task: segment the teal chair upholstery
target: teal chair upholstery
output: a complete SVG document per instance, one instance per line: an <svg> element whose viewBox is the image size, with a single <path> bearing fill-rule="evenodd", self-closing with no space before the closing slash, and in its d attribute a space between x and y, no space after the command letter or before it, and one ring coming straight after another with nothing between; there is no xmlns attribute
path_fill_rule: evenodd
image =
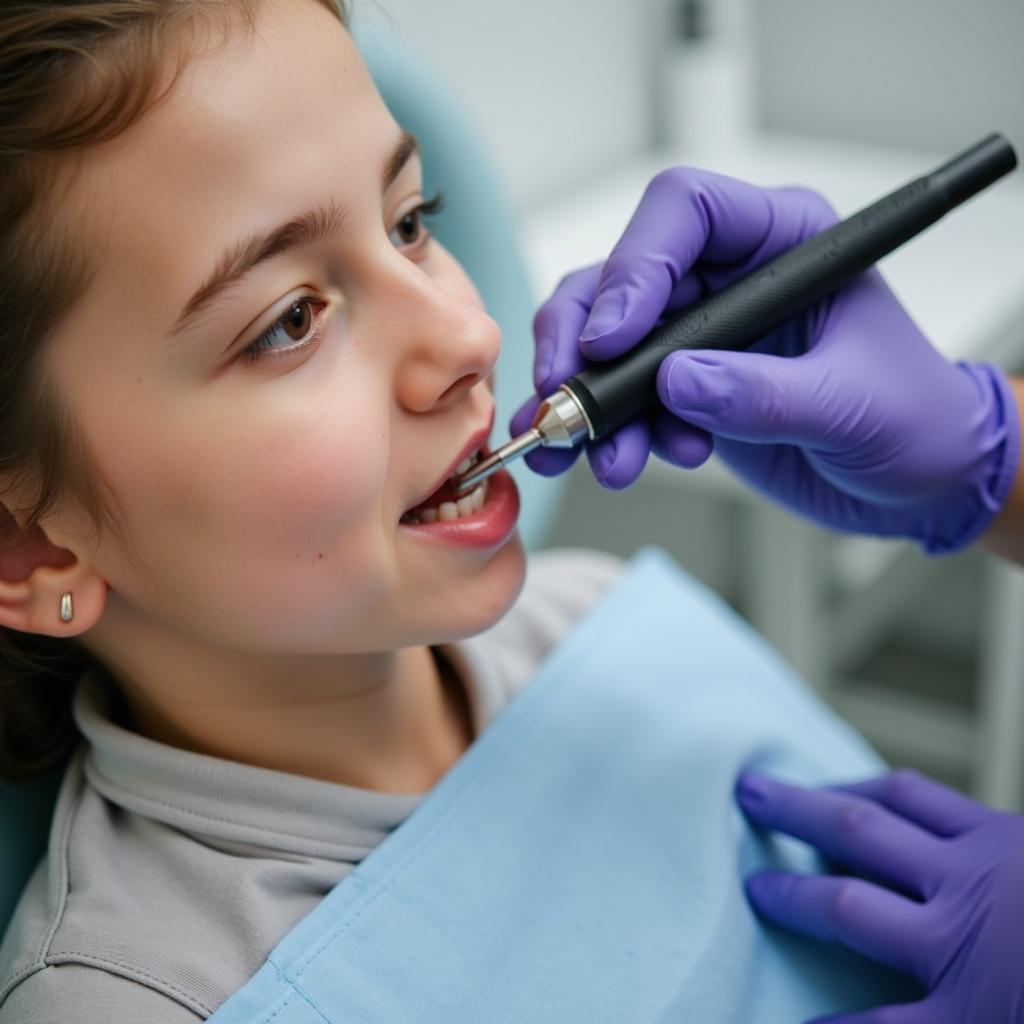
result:
<svg viewBox="0 0 1024 1024"><path fill-rule="evenodd" d="M518 405L531 393L532 318L537 302L531 292L520 249L512 206L469 121L450 92L400 39L363 31L357 25L354 33L384 99L398 122L419 137L423 156L425 197L440 187L448 203L433 225L436 235L469 272L490 313L503 329L503 346L496 370L495 393L497 407L493 443L507 439L508 421ZM16 783L0 778L0 936L4 931L25 882L43 854L60 778L64 767L37 779ZM539 478L521 465L512 468L522 496L520 532L528 548L539 547L552 520L563 488L563 480Z"/></svg>
<svg viewBox="0 0 1024 1024"><path fill-rule="evenodd" d="M32 871L44 853L54 803L63 771L63 766L41 777L18 783L0 779L0 867L0 936L4 931L22 890Z"/></svg>

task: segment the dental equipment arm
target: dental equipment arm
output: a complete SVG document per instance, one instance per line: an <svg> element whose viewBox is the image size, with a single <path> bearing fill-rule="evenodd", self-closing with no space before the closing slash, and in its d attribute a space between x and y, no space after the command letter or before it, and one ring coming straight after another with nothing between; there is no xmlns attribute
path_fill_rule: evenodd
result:
<svg viewBox="0 0 1024 1024"><path fill-rule="evenodd" d="M901 771L855 784L809 789L758 776L741 776L736 789L737 799L752 824L803 839L853 875L803 875L782 871L762 871L747 877L747 895L756 910L770 921L821 940L837 942L918 979L928 992L923 1001L828 1018L829 1024L959 1024L963 1022L1018 1024L1024 1019L1024 958L1019 937L1024 906L1024 817L993 810L913 771Z"/></svg>
<svg viewBox="0 0 1024 1024"><path fill-rule="evenodd" d="M512 431L527 430L558 385L581 380L598 402L621 383L632 399L657 396L661 405L616 429L628 403L612 402L603 427L613 433L585 444L597 480L612 489L630 485L640 473L650 451L680 466L699 466L714 449L742 478L783 505L834 529L915 538L931 553L958 550L985 530L1009 494L1019 458L1021 428L1008 381L1000 369L986 364L952 364L930 345L874 268L856 273L1015 165L1015 155L1004 139L996 134L926 177L841 223L819 194L796 188L762 189L727 177L688 168L674 168L655 177L607 262L568 275L537 313L534 382L539 393L513 416ZM525 457L534 471L551 474L567 469L581 448L540 448ZM643 372L630 370L635 345ZM853 281L823 300L821 295L852 277ZM680 330L685 336L680 349L671 349ZM952 190L938 205L933 192L941 193ZM923 201L928 212L911 213ZM613 358L611 371L598 365Z"/></svg>

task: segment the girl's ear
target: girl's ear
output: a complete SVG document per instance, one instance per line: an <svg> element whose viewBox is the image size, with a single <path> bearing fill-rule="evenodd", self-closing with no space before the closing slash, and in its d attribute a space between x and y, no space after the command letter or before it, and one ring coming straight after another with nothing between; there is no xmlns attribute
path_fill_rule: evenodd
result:
<svg viewBox="0 0 1024 1024"><path fill-rule="evenodd" d="M103 613L108 586L105 580L73 551L54 543L40 525L27 531L7 506L0 503L0 625L21 631L60 637L79 635L92 627ZM70 594L71 620L65 622L61 616L63 594Z"/></svg>

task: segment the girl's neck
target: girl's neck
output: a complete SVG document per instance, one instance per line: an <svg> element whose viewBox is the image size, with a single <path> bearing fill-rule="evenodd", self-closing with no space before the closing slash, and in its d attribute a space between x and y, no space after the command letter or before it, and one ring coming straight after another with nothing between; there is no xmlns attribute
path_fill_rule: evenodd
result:
<svg viewBox="0 0 1024 1024"><path fill-rule="evenodd" d="M333 687L322 663L312 677L297 674L293 679L282 678L276 688L266 676L249 680L250 686L218 687L203 691L195 686L175 686L173 677L145 678L140 684L116 672L136 732L160 742L199 753L350 786L391 793L427 792L464 752L474 737L466 685L448 659L425 645L335 663L336 683Z"/></svg>

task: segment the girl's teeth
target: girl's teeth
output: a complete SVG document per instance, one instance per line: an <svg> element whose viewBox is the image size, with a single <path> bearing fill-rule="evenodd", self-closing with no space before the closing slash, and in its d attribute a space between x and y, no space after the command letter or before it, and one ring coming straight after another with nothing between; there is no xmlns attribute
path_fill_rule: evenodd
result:
<svg viewBox="0 0 1024 1024"><path fill-rule="evenodd" d="M437 508L430 507L422 508L416 513L405 513L402 517L402 522L409 524L432 523L439 521L449 521L475 515L485 504L489 481L485 480L466 495L455 501L442 502Z"/></svg>
<svg viewBox="0 0 1024 1024"><path fill-rule="evenodd" d="M468 471L480 458L480 451L478 450L462 461L456 469L453 475L458 476Z"/></svg>

